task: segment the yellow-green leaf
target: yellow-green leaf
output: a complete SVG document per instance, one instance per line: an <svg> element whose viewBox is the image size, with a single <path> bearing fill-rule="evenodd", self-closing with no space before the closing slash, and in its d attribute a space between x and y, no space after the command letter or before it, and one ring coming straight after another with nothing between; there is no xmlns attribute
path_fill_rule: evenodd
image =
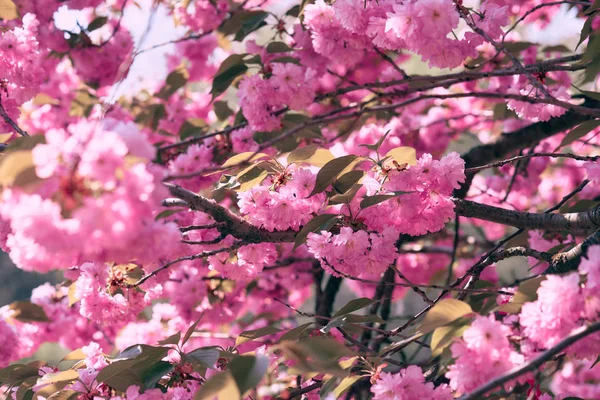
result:
<svg viewBox="0 0 600 400"><path fill-rule="evenodd" d="M79 378L79 373L75 370L70 369L68 370L56 373L46 374L38 380L40 384L48 384L58 382L72 381Z"/></svg>
<svg viewBox="0 0 600 400"><path fill-rule="evenodd" d="M519 313L522 307L525 303L535 301L537 298L537 291L540 286L542 281L546 279L544 276L530 279L520 284L519 288L512 298L510 302L503 304L498 307L498 310L503 312L510 313Z"/></svg>
<svg viewBox="0 0 600 400"><path fill-rule="evenodd" d="M49 320L43 308L37 304L26 301L19 301L11 303L9 307L13 312L12 317L22 322L48 322Z"/></svg>
<svg viewBox="0 0 600 400"><path fill-rule="evenodd" d="M470 305L462 301L454 299L443 299L436 304L432 309L428 311L418 329L421 334L425 334L433 331L438 328L446 325L465 315L473 312Z"/></svg>
<svg viewBox="0 0 600 400"><path fill-rule="evenodd" d="M20 175L32 167L34 167L31 151L23 150L12 152L5 155L1 158L0 171L0 185L5 186L12 186Z"/></svg>
<svg viewBox="0 0 600 400"><path fill-rule="evenodd" d="M319 148L315 145L311 145L299 148L291 152L288 156L287 161L289 164L294 163L307 163L315 166L322 167L330 161L335 158L329 150L325 149Z"/></svg>
<svg viewBox="0 0 600 400"><path fill-rule="evenodd" d="M214 400L216 397L219 400L235 400L241 398L241 394L232 375L228 372L224 372L213 376L204 383L202 385L195 395L194 400Z"/></svg>
<svg viewBox="0 0 600 400"><path fill-rule="evenodd" d="M87 357L80 348L72 351L60 360L60 362L67 361L77 361L85 359Z"/></svg>
<svg viewBox="0 0 600 400"><path fill-rule="evenodd" d="M391 150L386 154L386 158L391 158L399 164L402 165L402 164L415 165L417 164L416 151L414 148L405 146L401 146L403 147L398 147Z"/></svg>
<svg viewBox="0 0 600 400"><path fill-rule="evenodd" d="M4 20L12 20L18 18L18 14L16 5L15 4L12 0L0 0L0 18Z"/></svg>
<svg viewBox="0 0 600 400"><path fill-rule="evenodd" d="M349 376L345 378L341 381L341 382L333 391L335 398L339 398L341 396L356 382L362 377L359 376Z"/></svg>
<svg viewBox="0 0 600 400"><path fill-rule="evenodd" d="M317 175L315 187L310 196L322 192L339 176L353 169L363 158L353 155L346 155L332 160L326 163L319 171Z"/></svg>
<svg viewBox="0 0 600 400"><path fill-rule="evenodd" d="M272 326L268 326L254 330L244 331L237 337L236 342L236 346L238 346L249 341L252 341L261 337L269 335L280 332L280 330Z"/></svg>
<svg viewBox="0 0 600 400"><path fill-rule="evenodd" d="M448 347L453 341L454 337L460 337L469 326L465 323L459 324L456 323L434 329L431 340L431 346L432 356L436 357L442 353L444 349Z"/></svg>
<svg viewBox="0 0 600 400"><path fill-rule="evenodd" d="M266 157L271 157L264 153L246 152L242 152L228 159L222 166L223 168L227 168L240 165L245 162L250 162Z"/></svg>

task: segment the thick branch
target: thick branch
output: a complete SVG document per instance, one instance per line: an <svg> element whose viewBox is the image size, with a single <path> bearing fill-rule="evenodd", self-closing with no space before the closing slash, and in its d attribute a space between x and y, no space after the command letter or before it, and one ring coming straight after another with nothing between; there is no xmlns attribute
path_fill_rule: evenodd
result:
<svg viewBox="0 0 600 400"><path fill-rule="evenodd" d="M220 232L229 234L236 238L248 243L277 242L294 242L297 232L291 230L271 232L252 225L240 217L223 207L219 205L213 200L207 199L177 185L171 184L166 184L172 195L179 198L185 202L191 209L204 212L208 214L218 223L222 223L222 225L217 227Z"/></svg>
<svg viewBox="0 0 600 400"><path fill-rule="evenodd" d="M532 146L540 141L548 138L572 128L581 123L593 119L588 115L583 115L573 111L569 111L562 115L544 122L535 123L522 128L510 133L505 133L495 142L475 147L461 157L465 160L466 168L472 168L482 166L496 160L500 160L515 152ZM470 187L475 172L467 173L467 179L460 189L455 192L455 196L461 198L465 197ZM600 103L593 99L586 97L583 107L599 107Z"/></svg>
<svg viewBox="0 0 600 400"><path fill-rule="evenodd" d="M548 274L559 273L564 273L577 270L582 257L585 257L587 253L587 249L591 246L600 244L600 229L572 249L565 252L558 253L553 256L550 267L544 272Z"/></svg>
<svg viewBox="0 0 600 400"><path fill-rule="evenodd" d="M542 365L567 348L578 341L596 332L600 331L600 321L592 325L581 327L574 331L555 346L549 349L537 357L525 364L513 370L506 374L496 378L481 386L472 392L460 398L459 400L473 400L482 398L487 393L493 389L526 373L537 369Z"/></svg>
<svg viewBox="0 0 600 400"><path fill-rule="evenodd" d="M568 230L572 231L576 230L597 229L600 227L600 207L595 208L586 212L561 214L533 213L510 210L460 199L454 199L456 214L461 216L480 219L520 228L529 229L558 230Z"/></svg>

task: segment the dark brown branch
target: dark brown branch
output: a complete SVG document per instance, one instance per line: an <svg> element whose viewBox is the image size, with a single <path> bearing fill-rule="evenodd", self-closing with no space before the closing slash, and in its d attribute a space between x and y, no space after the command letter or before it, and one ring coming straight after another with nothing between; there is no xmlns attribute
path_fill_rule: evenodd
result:
<svg viewBox="0 0 600 400"><path fill-rule="evenodd" d="M455 209L456 214L461 216L489 221L524 229L565 230L575 231L579 230L596 229L600 228L600 206L588 211L577 213L554 214L548 213L532 213L505 209L460 199L454 199Z"/></svg>
<svg viewBox="0 0 600 400"><path fill-rule="evenodd" d="M481 386L472 392L460 398L459 400L473 400L482 398L485 394L498 387L530 371L535 370L573 344L596 332L600 331L600 322L591 325L581 327L575 330L555 346L542 353L542 354L519 367L512 370L506 374L496 378Z"/></svg>
<svg viewBox="0 0 600 400"><path fill-rule="evenodd" d="M293 242L297 233L293 230L272 232L252 225L234 213L219 205L213 200L207 199L177 185L171 184L167 184L167 186L173 196L175 196L182 200L190 209L204 212L210 215L216 222L223 224L216 228L222 233L230 234L234 237L248 243L277 242Z"/></svg>
<svg viewBox="0 0 600 400"><path fill-rule="evenodd" d="M2 104L2 97L0 94L0 115L6 123L10 125L19 135L24 136L29 136L29 134L25 131L20 128L10 117L7 113Z"/></svg>
<svg viewBox="0 0 600 400"><path fill-rule="evenodd" d="M553 118L548 121L535 123L509 133L505 133L495 142L475 147L461 157L465 160L466 169L487 165L491 161L503 159L508 155L531 146L536 143L572 128L583 122L591 120L593 118L571 110L561 116ZM460 189L456 190L454 195L459 198L464 198L469 190L471 183L476 171L466 173L467 178ZM600 108L600 102L586 97L582 106Z"/></svg>
<svg viewBox="0 0 600 400"><path fill-rule="evenodd" d="M582 257L585 257L587 253L587 249L591 246L600 244L600 229L583 241L568 251L559 253L553 256L549 268L544 273L548 274L563 273L569 272L577 270Z"/></svg>

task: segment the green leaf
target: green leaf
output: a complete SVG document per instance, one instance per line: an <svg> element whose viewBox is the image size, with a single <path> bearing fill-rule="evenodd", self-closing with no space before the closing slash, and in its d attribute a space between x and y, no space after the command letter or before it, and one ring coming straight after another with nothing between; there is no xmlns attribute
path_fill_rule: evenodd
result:
<svg viewBox="0 0 600 400"><path fill-rule="evenodd" d="M514 295L510 302L500 305L498 308L499 311L510 313L519 313L522 307L525 303L535 301L537 298L537 291L540 286L542 281L546 279L544 276L536 278L527 280L519 285L519 289L517 291Z"/></svg>
<svg viewBox="0 0 600 400"><path fill-rule="evenodd" d="M334 389L337 382L338 382L338 378L334 377L333 377L329 379L324 383L319 391L319 395L320 399L322 399L326 398L329 393Z"/></svg>
<svg viewBox="0 0 600 400"><path fill-rule="evenodd" d="M249 341L252 341L259 338L276 333L280 332L281 330L276 328L272 326L268 326L254 330L244 331L237 337L236 342L236 346L238 346Z"/></svg>
<svg viewBox="0 0 600 400"><path fill-rule="evenodd" d="M575 213L587 211L600 206L600 201L597 201L585 199L577 202L574 205L570 206L565 205L559 209L559 213Z"/></svg>
<svg viewBox="0 0 600 400"><path fill-rule="evenodd" d="M290 63L298 65L300 64L300 60L297 58L289 56L282 56L284 57L279 57L274 59L269 62L274 63Z"/></svg>
<svg viewBox="0 0 600 400"><path fill-rule="evenodd" d="M438 328L446 325L465 315L472 313L470 305L462 301L454 299L443 299L437 303L428 311L418 329L421 334L425 334L433 331Z"/></svg>
<svg viewBox="0 0 600 400"><path fill-rule="evenodd" d="M39 144L45 144L46 140L44 135L33 135L35 136L19 137L11 141L6 149L3 150L3 156L11 152L14 152L22 150L31 150Z"/></svg>
<svg viewBox="0 0 600 400"><path fill-rule="evenodd" d="M196 118L188 118L181 126L178 135L181 140L183 140L191 137L196 136L203 134L208 126L204 119Z"/></svg>
<svg viewBox="0 0 600 400"><path fill-rule="evenodd" d="M81 393L74 390L61 390L51 395L46 399L48 400L73 400L77 398Z"/></svg>
<svg viewBox="0 0 600 400"><path fill-rule="evenodd" d="M600 9L600 0L595 0L593 4L588 8L585 10L584 14L588 15L591 14Z"/></svg>
<svg viewBox="0 0 600 400"><path fill-rule="evenodd" d="M364 308L376 303L376 301L368 298L357 298L359 299L354 299L345 304L342 308L335 313L332 318L338 317Z"/></svg>
<svg viewBox="0 0 600 400"><path fill-rule="evenodd" d="M158 214L155 218L155 220L158 220L167 218L182 211L187 211L184 209L166 209L168 210L164 210Z"/></svg>
<svg viewBox="0 0 600 400"><path fill-rule="evenodd" d="M362 186L361 184L355 184L348 190L342 194L335 194L329 198L329 205L346 204L350 204Z"/></svg>
<svg viewBox="0 0 600 400"><path fill-rule="evenodd" d="M143 383L143 387L146 389L152 389L156 387L160 379L171 372L175 367L170 362L160 361L145 369L141 375Z"/></svg>
<svg viewBox="0 0 600 400"><path fill-rule="evenodd" d="M235 36L235 41L242 41L247 35L256 30L267 24L263 21L269 16L269 13L262 11L248 11L242 21L241 29L238 30Z"/></svg>
<svg viewBox="0 0 600 400"><path fill-rule="evenodd" d="M582 28L582 30L580 34L580 38L576 47L575 50L577 50L580 45L588 38L591 32L592 28L592 23L594 18L588 17L590 18L587 18Z"/></svg>
<svg viewBox="0 0 600 400"><path fill-rule="evenodd" d="M90 114L93 108L99 102L99 98L84 89L76 90L76 94L71 103L71 108L70 106L69 116L80 117L88 117Z"/></svg>
<svg viewBox="0 0 600 400"><path fill-rule="evenodd" d="M333 318L326 326L321 329L321 332L328 333L331 329L341 327L345 325L351 324L372 323L378 323L380 324L386 322L377 315L364 315L350 314L346 314Z"/></svg>
<svg viewBox="0 0 600 400"><path fill-rule="evenodd" d="M219 350L215 347L202 347L194 350L184 355L184 359L185 359L193 364L212 369L220 356Z"/></svg>
<svg viewBox="0 0 600 400"><path fill-rule="evenodd" d="M332 160L323 166L319 171L317 175L315 187L310 195L311 196L322 192L340 175L351 170L357 164L362 160L362 158L354 155L347 155Z"/></svg>
<svg viewBox="0 0 600 400"><path fill-rule="evenodd" d="M364 147L372 151L378 152L379 149L382 144L388 135L391 131L392 130L388 130L376 143L371 145L365 144L358 145Z"/></svg>
<svg viewBox="0 0 600 400"><path fill-rule="evenodd" d="M241 394L232 375L228 372L224 372L213 376L205 382L202 385L195 395L194 400L214 400L216 396L220 400L232 400L241 399Z"/></svg>
<svg viewBox="0 0 600 400"><path fill-rule="evenodd" d="M286 15L294 17L298 17L300 13L300 5L296 5L294 6L286 12Z"/></svg>
<svg viewBox="0 0 600 400"><path fill-rule="evenodd" d="M505 41L504 46L509 52L514 53L520 53L520 52L525 50L532 46L536 46L536 44L535 43L527 42L506 42Z"/></svg>
<svg viewBox="0 0 600 400"><path fill-rule="evenodd" d="M333 391L335 398L339 398L347 392L347 391L362 377L354 375L356 376L349 376L343 379L340 383Z"/></svg>
<svg viewBox="0 0 600 400"><path fill-rule="evenodd" d="M302 147L298 148L293 151L288 155L287 160L288 164L297 163L307 163L316 166L321 167L323 166L335 158L329 150L320 148L316 145L309 145Z"/></svg>
<svg viewBox="0 0 600 400"><path fill-rule="evenodd" d="M153 130L156 130L160 121L167 115L165 107L163 104L152 104L144 108L136 117L135 122L139 123L145 126L149 127Z"/></svg>
<svg viewBox="0 0 600 400"><path fill-rule="evenodd" d="M436 357L442 354L443 350L452 344L455 337L460 337L469 326L467 322L460 319L450 324L438 328L434 330L431 339L431 345L432 356Z"/></svg>
<svg viewBox="0 0 600 400"><path fill-rule="evenodd" d="M244 74L248 69L247 65L243 62L247 54L233 54L223 61L213 80L212 88L210 93L213 100L228 89L232 82L239 76Z"/></svg>
<svg viewBox="0 0 600 400"><path fill-rule="evenodd" d="M267 53L279 53L293 51L293 49L283 42L271 42L266 46Z"/></svg>
<svg viewBox="0 0 600 400"><path fill-rule="evenodd" d="M198 319L198 320L191 325L186 332L182 340L181 346L183 346L191 337L191 336L195 330L201 319L203 315L203 313Z"/></svg>
<svg viewBox="0 0 600 400"><path fill-rule="evenodd" d="M271 157L264 153L247 152L243 152L233 156L227 160L221 167L226 168L237 166L245 162L251 162L266 157Z"/></svg>
<svg viewBox="0 0 600 400"><path fill-rule="evenodd" d="M181 332L177 332L177 333L163 340L159 341L158 342L159 345L166 345L170 344L174 345L178 345L181 337Z"/></svg>
<svg viewBox="0 0 600 400"><path fill-rule="evenodd" d="M179 89L183 87L187 82L189 78L189 73L186 67L180 64L174 71L170 72L166 79L165 84L156 96L161 99L166 100Z"/></svg>
<svg viewBox="0 0 600 400"><path fill-rule="evenodd" d="M10 366L2 370L0 374L0 380L1 382L17 386L24 382L26 380L32 377L39 378L39 369L47 364L41 361L35 361L25 365L21 364Z"/></svg>
<svg viewBox="0 0 600 400"><path fill-rule="evenodd" d="M385 194L369 196L364 197L360 204L361 210L383 202L401 195L412 193L413 192L403 192L399 191L392 194Z"/></svg>
<svg viewBox="0 0 600 400"><path fill-rule="evenodd" d="M579 91L586 96L598 101L600 101L600 93L596 92L580 90Z"/></svg>
<svg viewBox="0 0 600 400"><path fill-rule="evenodd" d="M12 318L22 322L48 322L50 321L42 307L34 303L27 301L18 301L10 304L9 309L13 311Z"/></svg>
<svg viewBox="0 0 600 400"><path fill-rule="evenodd" d="M238 173L238 180L241 184L235 188L236 191L243 192L247 191L260 184L269 174L266 170L262 168L258 165L252 165L251 168L242 175L240 176Z"/></svg>
<svg viewBox="0 0 600 400"><path fill-rule="evenodd" d="M105 16L100 16L96 18L88 25L87 30L89 32L91 32L100 28L105 25L108 20L109 19Z"/></svg>
<svg viewBox="0 0 600 400"><path fill-rule="evenodd" d="M226 101L217 101L213 103L213 108L217 117L219 121L224 121L232 115L233 115L233 110L230 109Z"/></svg>
<svg viewBox="0 0 600 400"><path fill-rule="evenodd" d="M561 143L555 151L560 148L568 145L574 142L583 137L593 130L600 126L600 121L593 120L584 122L575 128L570 131L563 139Z"/></svg>
<svg viewBox="0 0 600 400"><path fill-rule="evenodd" d="M241 394L245 393L259 384L266 372L269 364L269 358L265 356L241 356L234 359L228 364L227 368L233 377Z"/></svg>
<svg viewBox="0 0 600 400"><path fill-rule="evenodd" d="M295 242L294 249L298 247L304 243L309 233L314 232L319 232L323 230L329 230L336 222L339 215L331 214L316 215L314 218L304 225L300 231L296 236Z"/></svg>
<svg viewBox="0 0 600 400"><path fill-rule="evenodd" d="M567 47L564 45L556 45L554 46L548 46L543 48L542 51L543 52L556 52L567 53L572 51Z"/></svg>
<svg viewBox="0 0 600 400"><path fill-rule="evenodd" d="M358 170L354 170L349 172L348 172L336 179L333 183L333 187L337 193L342 194L348 191L356 184L361 180L364 175L364 171Z"/></svg>
<svg viewBox="0 0 600 400"><path fill-rule="evenodd" d="M292 341L294 341L299 340L303 333L312 326L313 326L313 323L308 323L301 325L289 330L280 337L279 342L282 342L287 340Z"/></svg>

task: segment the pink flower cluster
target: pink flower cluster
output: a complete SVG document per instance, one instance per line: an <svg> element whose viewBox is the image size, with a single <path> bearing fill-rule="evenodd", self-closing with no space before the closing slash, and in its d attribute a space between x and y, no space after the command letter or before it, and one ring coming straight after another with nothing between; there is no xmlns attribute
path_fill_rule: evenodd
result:
<svg viewBox="0 0 600 400"><path fill-rule="evenodd" d="M39 23L34 14L26 14L22 20L22 27L16 27L11 30L3 31L0 35L0 95L3 107L12 119L16 120L19 114L17 107L29 100L37 93L45 75L42 66L42 56L38 48L37 32ZM0 128L4 132L11 132L12 128L1 118Z"/></svg>
<svg viewBox="0 0 600 400"><path fill-rule="evenodd" d="M467 393L494 378L522 364L525 360L524 356L513 350L508 338L511 333L511 329L497 320L491 315L487 317L478 316L471 325L464 333L461 339L451 345L452 356L456 359L454 364L450 366L446 376L450 381L450 387L459 394Z"/></svg>
<svg viewBox="0 0 600 400"><path fill-rule="evenodd" d="M598 320L600 313L600 261L600 246L591 246L588 250L587 258L582 259L579 268L579 274L574 272L563 276L549 275L541 284L537 292L538 297L536 301L524 304L519 317L519 321L522 331L532 351L543 350L554 346L572 331L587 322L594 322ZM569 353L574 353L581 357L593 357L600 352L599 334L595 334L579 342L569 349ZM581 285L580 273L586 277L585 285ZM558 297L556 293L562 294Z"/></svg>
<svg viewBox="0 0 600 400"><path fill-rule="evenodd" d="M559 116L565 113L567 109L557 105L545 103L534 103L512 99L507 102L507 107L516 112L519 117L534 121L546 121L553 117ZM518 84L510 88L509 93L516 94L532 98L545 98L539 93L539 89L534 88L531 84L521 87ZM559 86L555 88L547 88L549 93L556 99L563 102L568 102L571 98L565 86Z"/></svg>
<svg viewBox="0 0 600 400"><path fill-rule="evenodd" d="M134 260L142 264L149 264L170 255L177 246L179 233L176 225L154 220L159 211L161 202L167 195L166 189L160 182L164 174L163 168L148 163L154 156L154 147L150 145L133 124L115 124L103 127L97 121L82 121L65 129L55 129L46 134L47 143L38 145L33 150L33 160L37 176L42 179L33 193L15 187L4 191L0 215L12 227L7 242L11 258L21 269L41 271L68 267L88 261L97 262L129 262Z"/></svg>
<svg viewBox="0 0 600 400"><path fill-rule="evenodd" d="M368 228L381 231L390 225L398 229L400 233L412 235L420 235L441 230L444 226L454 215L454 204L451 199L453 189L460 187L459 183L464 181L464 162L457 153L453 152L438 160L434 160L430 154L426 154L419 158L417 165L408 167L402 170L391 170L387 175L381 194L399 192L408 192L363 210L361 215Z"/></svg>
<svg viewBox="0 0 600 400"><path fill-rule="evenodd" d="M455 31L458 27L460 15L453 0L411 0L396 2L391 0L366 3L360 0L340 0L329 6L322 0L317 0L315 4L307 5L304 10L304 24L311 30L312 42L315 52L348 67L356 64L371 44L386 50L396 50L406 49L417 53L433 67L446 68L458 67L467 57L476 57L476 47L485 42L481 36L473 32L464 32L464 38L458 40ZM507 7L500 7L494 3L486 2L480 7L479 11L473 18L474 24L485 31L493 39L497 38L503 33L501 27L508 23ZM453 32L456 39L448 38Z"/></svg>
<svg viewBox="0 0 600 400"><path fill-rule="evenodd" d="M241 211L252 224L263 227L269 231L290 229L297 230L312 219L312 214L318 212L323 204L325 197L322 193L309 197L315 185L317 175L307 169L299 168L288 175L277 177L282 182L276 182L270 177L264 181L262 185L238 194L238 205Z"/></svg>
<svg viewBox="0 0 600 400"><path fill-rule="evenodd" d="M101 87L113 85L117 79L125 76L125 73L129 67L127 63L133 49L133 41L131 35L123 26L120 26L114 35L110 40L103 42L101 46L90 45L73 49L70 53L75 68L81 79L88 83ZM108 25L111 25L113 30L116 29L117 21L113 21Z"/></svg>
<svg viewBox="0 0 600 400"><path fill-rule="evenodd" d="M315 70L288 63L274 63L272 67L272 75L267 79L261 78L258 74L246 77L240 82L238 94L244 117L248 120L249 126L256 131L273 131L280 127L280 118L272 113L286 106L294 110L302 110L311 104L314 98L314 82L316 78Z"/></svg>
<svg viewBox="0 0 600 400"><path fill-rule="evenodd" d="M411 365L395 374L383 372L379 375L379 378L371 388L371 393L373 393L373 400L449 400L453 399L452 393L447 385L443 384L435 388L432 382L426 382L422 370L417 366Z"/></svg>
<svg viewBox="0 0 600 400"><path fill-rule="evenodd" d="M397 256L397 249L395 245L398 238L398 232L394 227L386 228L382 232L368 233L363 230L354 231L349 227L342 227L339 234L333 235L325 230L320 233L309 233L307 243L309 250L315 257L319 258L324 269L334 275L339 275L339 272L353 276L370 275L377 275L383 272L393 263Z"/></svg>
<svg viewBox="0 0 600 400"><path fill-rule="evenodd" d="M219 0L215 1L207 0L200 0L192 2L184 2L174 1L173 12L174 19L179 23L188 27L195 32L202 34L217 28L229 10L229 2L226 0Z"/></svg>
<svg viewBox="0 0 600 400"><path fill-rule="evenodd" d="M278 253L274 244L270 243L263 243L244 246L237 251L237 262L229 262L229 255L219 255L211 256L209 260L210 264L210 269L213 269L223 274L223 276L230 278L236 281L249 281L256 277L263 269L266 266L275 262L278 256Z"/></svg>
<svg viewBox="0 0 600 400"><path fill-rule="evenodd" d="M161 294L162 286L158 284L145 293L140 290L120 288L125 279L125 271L116 267L111 268L99 263L85 263L79 267L79 276L75 282L75 297L80 300L80 311L81 315L102 325L115 325L135 319L142 310Z"/></svg>

